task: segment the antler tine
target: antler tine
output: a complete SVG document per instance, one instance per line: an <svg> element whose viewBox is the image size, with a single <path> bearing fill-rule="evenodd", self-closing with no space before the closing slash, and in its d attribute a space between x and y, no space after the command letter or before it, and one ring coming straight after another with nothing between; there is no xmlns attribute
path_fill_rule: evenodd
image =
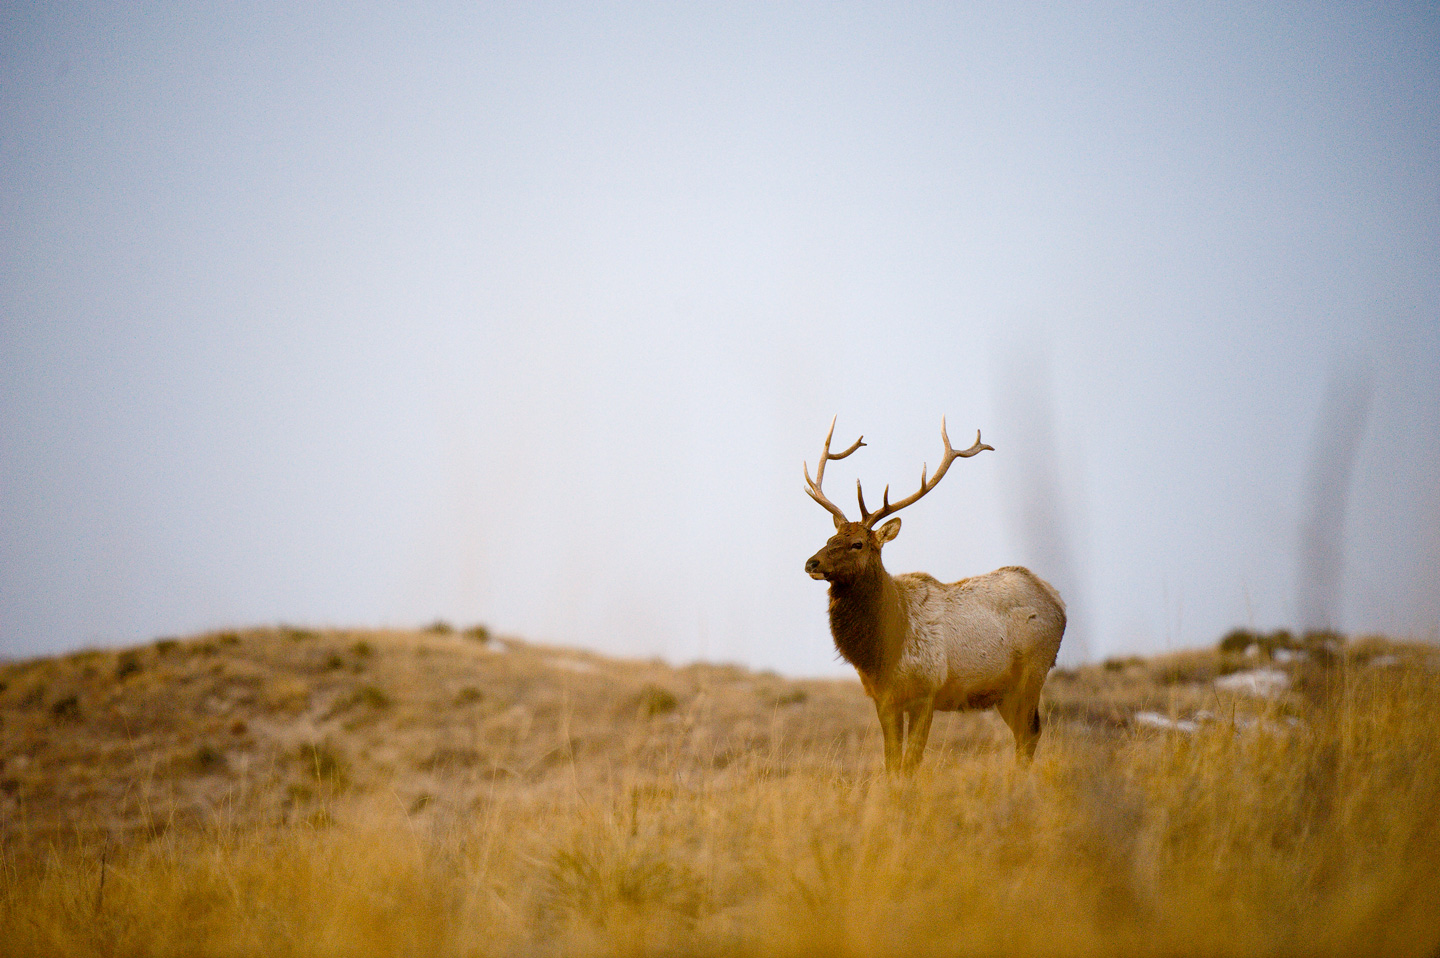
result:
<svg viewBox="0 0 1440 958"><path fill-rule="evenodd" d="M840 521L848 521L842 510L828 499L821 490L826 465L828 461L846 458L864 445L863 435L844 451L835 455L829 452L838 413L832 420L817 467L815 479L811 480L808 470L808 461L803 463L807 494Z"/></svg>
<svg viewBox="0 0 1440 958"><path fill-rule="evenodd" d="M860 484L860 480L855 480L855 496L860 502L860 511L861 521L864 521L864 517L870 514L865 511L865 491ZM880 510L890 505L890 484L886 483L886 490L881 496Z"/></svg>
<svg viewBox="0 0 1440 958"><path fill-rule="evenodd" d="M986 450L993 451L993 447L982 442L979 429L974 443L970 448L959 451L953 449L948 438L945 420L942 416L942 441L944 445L944 457L935 474L927 479L928 464L922 465L921 485L918 491L910 496L893 504L888 502L888 485L881 508L874 513L866 512L861 494L862 524L871 529L877 521L914 503L936 487L948 470L952 462L958 458L967 458Z"/></svg>
<svg viewBox="0 0 1440 958"><path fill-rule="evenodd" d="M948 439L945 433L945 422L942 416L942 438L945 443L947 455L953 458L969 458L983 451L994 451L994 447L988 445L981 441L981 435L978 429L975 443L968 449L957 452L951 450Z"/></svg>

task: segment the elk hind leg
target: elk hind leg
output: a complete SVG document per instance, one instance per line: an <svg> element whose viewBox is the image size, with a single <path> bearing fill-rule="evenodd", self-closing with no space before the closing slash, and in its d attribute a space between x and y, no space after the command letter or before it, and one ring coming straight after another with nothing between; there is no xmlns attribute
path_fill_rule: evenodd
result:
<svg viewBox="0 0 1440 958"><path fill-rule="evenodd" d="M999 711L1014 735L1017 761L1027 761L1033 758L1041 733L1041 721L1038 709L1039 689L1038 685L1034 689L1023 686L1000 704Z"/></svg>
<svg viewBox="0 0 1440 958"><path fill-rule="evenodd" d="M1014 681L1011 690L996 707L1014 734L1017 760L1024 762L1033 757L1041 732L1041 722L1038 710L1038 703L1050 664L1038 669L1026 651L1036 648L1038 617L1034 609L1018 608L1012 612L1008 637L1012 644L1013 654L1011 674Z"/></svg>

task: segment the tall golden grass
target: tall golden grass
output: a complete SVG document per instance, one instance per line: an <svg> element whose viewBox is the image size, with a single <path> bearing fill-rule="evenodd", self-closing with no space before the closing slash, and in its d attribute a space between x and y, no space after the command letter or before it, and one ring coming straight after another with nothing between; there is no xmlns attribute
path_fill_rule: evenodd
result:
<svg viewBox="0 0 1440 958"><path fill-rule="evenodd" d="M246 813L244 793L233 791L206 815L175 826L158 804L135 830L105 830L73 818L67 830L25 831L12 816L0 854L0 949L7 955L947 955L1434 955L1440 944L1440 688L1430 665L1370 666L1346 661L1295 673L1299 690L1286 704L1248 705L1207 694L1214 713L1192 733L1067 719L1056 705L1034 764L1017 767L997 721L977 717L982 734L940 739L916 778L897 781L880 775L878 735L833 744L781 730L762 747L717 761L713 738L685 733L684 694L654 722L643 698L604 714L630 730L605 753L580 747L561 754L539 785L523 776L479 776L468 804L416 801L402 791L408 765L363 789L338 789L314 754L307 813L264 821ZM809 700L786 706L770 694L759 715L788 709L801 728ZM1095 669L1091 695L1107 674Z"/></svg>

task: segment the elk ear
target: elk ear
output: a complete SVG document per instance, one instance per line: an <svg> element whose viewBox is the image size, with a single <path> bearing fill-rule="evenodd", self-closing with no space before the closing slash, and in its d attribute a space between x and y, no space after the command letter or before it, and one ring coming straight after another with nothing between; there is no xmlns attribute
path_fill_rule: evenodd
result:
<svg viewBox="0 0 1440 958"><path fill-rule="evenodd" d="M901 519L896 517L883 524L880 528L876 530L875 534L880 544L883 544L893 539L897 536L901 526Z"/></svg>
<svg viewBox="0 0 1440 958"><path fill-rule="evenodd" d="M839 530L842 524L845 520L838 515L833 517L834 525L837 531Z"/></svg>

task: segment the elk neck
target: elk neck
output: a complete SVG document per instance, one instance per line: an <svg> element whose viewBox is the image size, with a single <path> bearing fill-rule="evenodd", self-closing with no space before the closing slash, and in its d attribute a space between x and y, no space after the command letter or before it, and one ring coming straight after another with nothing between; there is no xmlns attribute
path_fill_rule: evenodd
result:
<svg viewBox="0 0 1440 958"><path fill-rule="evenodd" d="M829 589L829 610L830 624L835 646L845 660L858 670L870 676L878 676L884 671L891 656L887 640L887 625L896 615L899 598L896 584L878 561L862 575L847 582L832 582Z"/></svg>

